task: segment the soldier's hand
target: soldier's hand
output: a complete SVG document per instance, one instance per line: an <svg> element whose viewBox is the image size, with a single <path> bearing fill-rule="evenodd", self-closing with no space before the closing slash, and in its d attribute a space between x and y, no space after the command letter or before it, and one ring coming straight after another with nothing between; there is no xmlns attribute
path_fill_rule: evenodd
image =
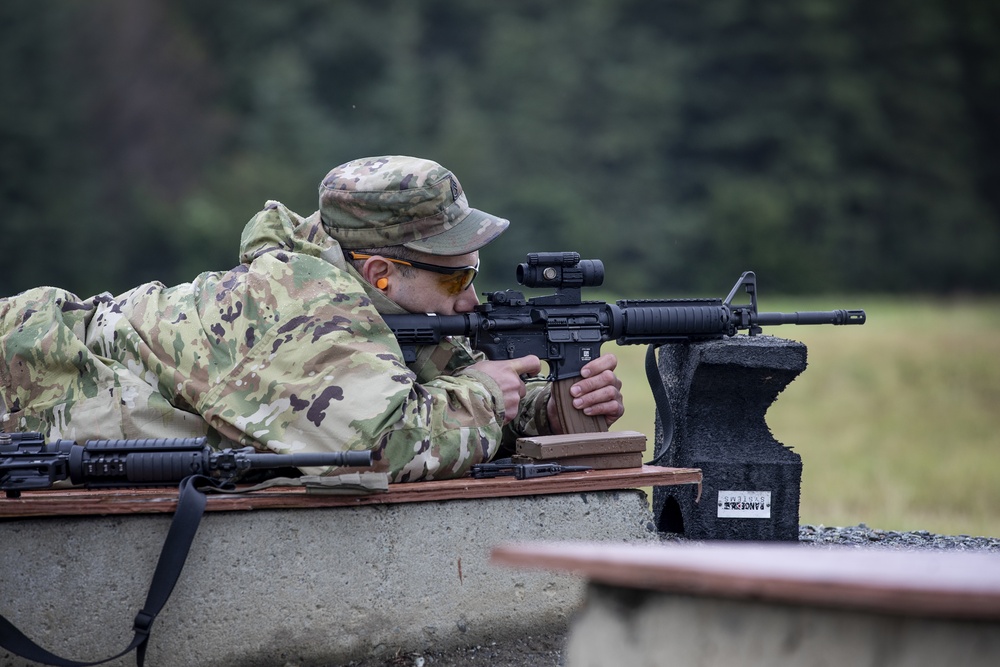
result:
<svg viewBox="0 0 1000 667"><path fill-rule="evenodd" d="M504 396L504 424L508 423L517 415L520 402L525 395L526 389L522 376L535 376L541 371L541 360L536 356L530 355L525 357L508 360L483 360L468 367L489 375L499 386Z"/></svg>

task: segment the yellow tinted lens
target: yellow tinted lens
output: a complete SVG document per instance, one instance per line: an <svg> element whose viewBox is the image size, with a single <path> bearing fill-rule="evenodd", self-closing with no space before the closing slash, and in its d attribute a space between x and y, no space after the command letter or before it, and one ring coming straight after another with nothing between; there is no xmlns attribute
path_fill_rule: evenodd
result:
<svg viewBox="0 0 1000 667"><path fill-rule="evenodd" d="M457 295L469 287L473 282L476 272L472 269L466 269L466 270L450 274L442 275L440 279L448 294L453 295Z"/></svg>

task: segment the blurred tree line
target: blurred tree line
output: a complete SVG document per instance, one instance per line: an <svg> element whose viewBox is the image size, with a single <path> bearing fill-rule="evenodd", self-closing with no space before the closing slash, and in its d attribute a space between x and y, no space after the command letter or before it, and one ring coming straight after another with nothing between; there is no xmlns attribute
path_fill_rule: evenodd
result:
<svg viewBox="0 0 1000 667"><path fill-rule="evenodd" d="M753 268L768 292L996 292L1000 286L1000 35L1000 4L970 0L769 0L581 0L575 3L367 0L363 2L240 0L6 0L0 7L0 240L4 257L0 296L41 284L56 284L84 295L105 290L118 293L146 279L174 283L235 264L241 228L268 199L278 199L304 215L316 209L316 186L330 167L353 158L390 153L429 157L456 171L475 206L512 219L512 229L487 251L483 287L511 286L514 266L530 250L574 250L605 261L610 289L625 295L723 294L742 270Z"/></svg>

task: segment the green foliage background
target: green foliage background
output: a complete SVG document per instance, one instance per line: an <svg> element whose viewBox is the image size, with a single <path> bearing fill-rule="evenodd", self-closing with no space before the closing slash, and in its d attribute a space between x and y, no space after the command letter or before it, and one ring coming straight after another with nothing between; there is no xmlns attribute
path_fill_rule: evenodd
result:
<svg viewBox="0 0 1000 667"><path fill-rule="evenodd" d="M333 165L368 154L403 153L433 158L457 172L474 205L512 219L512 230L485 254L487 287L510 286L513 266L529 250L574 250L606 261L609 289L622 294L723 293L743 269L753 268L769 292L996 292L1000 285L1000 63L1000 4L973 0L869 1L857 0L582 0L572 3L446 1L200 0L6 0L0 7L0 226L4 256L0 295L55 283L82 294L122 291L143 280L185 281L197 272L234 265L240 229L267 199L278 199L304 214L315 210L316 184Z"/></svg>

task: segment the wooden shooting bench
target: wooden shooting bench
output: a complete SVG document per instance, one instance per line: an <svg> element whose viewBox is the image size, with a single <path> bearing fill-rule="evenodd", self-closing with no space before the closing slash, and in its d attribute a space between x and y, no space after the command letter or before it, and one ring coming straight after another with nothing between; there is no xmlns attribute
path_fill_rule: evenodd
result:
<svg viewBox="0 0 1000 667"><path fill-rule="evenodd" d="M490 550L499 543L520 539L593 540L619 542L659 541L645 488L689 484L693 495L701 484L700 470L644 466L568 473L523 480L507 477L390 484L387 492L351 496L311 493L305 489L276 487L237 496L208 494L206 509L173 594L157 618L149 641L147 664L170 666L264 664L328 665L510 640L535 633L563 632L583 600L584 584L572 576L513 571L489 563ZM177 504L177 488L25 491L19 498L0 498L0 613L50 652L80 661L99 660L129 644L133 617L141 607ZM29 665L0 650L0 664L10 667ZM109 664L121 667L135 663L130 654Z"/></svg>
<svg viewBox="0 0 1000 667"><path fill-rule="evenodd" d="M459 479L390 484L387 492L362 495L336 495L310 492L306 489L274 487L244 495L208 495L206 511L240 511L270 509L305 509L497 498L559 494L580 494L670 485L701 484L702 475L699 469L642 466L638 468L611 469L564 473L549 477L522 480L506 477L487 479ZM18 498L0 497L0 519L128 514L169 513L176 509L178 492L173 488L136 488L91 490L75 489L27 491Z"/></svg>

